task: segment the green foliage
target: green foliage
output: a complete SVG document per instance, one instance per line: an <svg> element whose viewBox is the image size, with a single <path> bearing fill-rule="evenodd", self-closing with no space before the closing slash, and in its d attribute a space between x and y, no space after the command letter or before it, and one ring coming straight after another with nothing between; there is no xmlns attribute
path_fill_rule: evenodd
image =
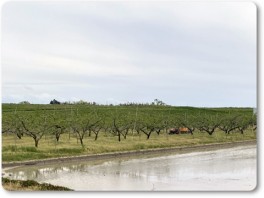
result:
<svg viewBox="0 0 264 198"><path fill-rule="evenodd" d="M93 135L95 140L100 139L99 134L103 134L103 137L117 136L119 141L126 139L128 135L134 135L135 132L139 137L142 133L148 140L155 133L167 133L170 128L186 127L193 133L198 130L212 135L218 127L227 134L234 131L240 131L243 135L243 131L250 127L256 128L257 124L257 119L256 114L252 115L252 108L205 108L183 107L175 107L163 105L160 100L155 100L155 105L143 105L113 106L93 105L81 102L74 104L48 105L41 105L25 104L21 105L13 104L3 104L2 121L2 132L14 134L19 138L23 138L23 135L31 137L34 141L35 147L38 147L39 142L45 135L52 136L59 145L60 136L65 133L69 133L69 137L73 134L81 145L85 147L86 142L85 138ZM13 149L19 149L14 147Z"/></svg>

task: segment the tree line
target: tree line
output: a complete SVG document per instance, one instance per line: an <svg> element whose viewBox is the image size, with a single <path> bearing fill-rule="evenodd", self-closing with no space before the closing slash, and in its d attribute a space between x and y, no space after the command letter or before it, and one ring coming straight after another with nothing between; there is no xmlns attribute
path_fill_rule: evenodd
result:
<svg viewBox="0 0 264 198"><path fill-rule="evenodd" d="M252 130L256 130L257 124L257 118L255 114L251 115L236 112L234 113L214 114L200 113L174 113L162 112L158 113L153 111L144 111L137 108L133 111L120 111L116 110L106 111L99 111L96 109L82 110L78 109L74 109L47 111L42 109L34 111L17 111L10 113L4 113L2 120L2 133L11 133L15 135L20 139L25 135L30 137L33 139L35 147L38 147L40 141L44 135L51 135L58 143L62 134L69 133L69 135L74 134L80 144L84 147L84 140L85 136L94 137L95 142L98 139L100 134L103 133L117 137L117 141L125 140L128 135L139 135L143 134L147 140L149 139L154 132L158 134L162 133L169 134L170 128L186 127L192 134L197 131L206 133L211 136L217 129L223 131L227 135L233 132L238 132L243 134L246 129L251 128Z"/></svg>

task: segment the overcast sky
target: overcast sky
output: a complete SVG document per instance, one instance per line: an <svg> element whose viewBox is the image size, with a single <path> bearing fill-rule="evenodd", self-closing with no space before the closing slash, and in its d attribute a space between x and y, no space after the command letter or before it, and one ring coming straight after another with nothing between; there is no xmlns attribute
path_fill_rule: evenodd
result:
<svg viewBox="0 0 264 198"><path fill-rule="evenodd" d="M256 61L256 8L253 3L239 2L166 2L72 2L8 2L2 8L2 102L18 102L26 100L32 103L47 103L54 98L60 101L73 101L80 100L93 101L104 104L109 103L116 104L126 102L152 102L156 97L169 105L184 106L215 107L256 107L257 70Z"/></svg>

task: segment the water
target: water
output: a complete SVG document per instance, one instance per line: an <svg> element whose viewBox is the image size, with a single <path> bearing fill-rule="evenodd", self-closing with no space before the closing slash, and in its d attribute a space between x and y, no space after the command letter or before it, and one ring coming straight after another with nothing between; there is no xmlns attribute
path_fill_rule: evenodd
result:
<svg viewBox="0 0 264 198"><path fill-rule="evenodd" d="M40 182L44 182L67 187L75 190L84 191L113 191L117 190L134 191L132 190L141 191L205 191L209 190L226 191L246 191L253 190L256 185L257 176L256 159L256 146L243 146L232 148L208 151L206 152L196 152L181 154L172 154L164 156L152 156L129 159L130 158L115 159L106 161L84 162L79 162L38 167L23 167L6 171L7 173L11 173L13 179L32 179Z"/></svg>

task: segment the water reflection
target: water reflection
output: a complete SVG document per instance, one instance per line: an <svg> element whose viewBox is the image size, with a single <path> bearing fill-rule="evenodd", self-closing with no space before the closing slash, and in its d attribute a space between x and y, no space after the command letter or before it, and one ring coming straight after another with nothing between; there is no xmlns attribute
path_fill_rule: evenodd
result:
<svg viewBox="0 0 264 198"><path fill-rule="evenodd" d="M106 161L83 162L67 164L59 164L51 166L35 167L26 167L12 170L12 178L17 179L32 179L41 182L46 182L58 185L62 185L77 190L250 190L254 188L256 184L256 146L244 146L234 148L211 151L162 156L128 159L118 159Z"/></svg>

